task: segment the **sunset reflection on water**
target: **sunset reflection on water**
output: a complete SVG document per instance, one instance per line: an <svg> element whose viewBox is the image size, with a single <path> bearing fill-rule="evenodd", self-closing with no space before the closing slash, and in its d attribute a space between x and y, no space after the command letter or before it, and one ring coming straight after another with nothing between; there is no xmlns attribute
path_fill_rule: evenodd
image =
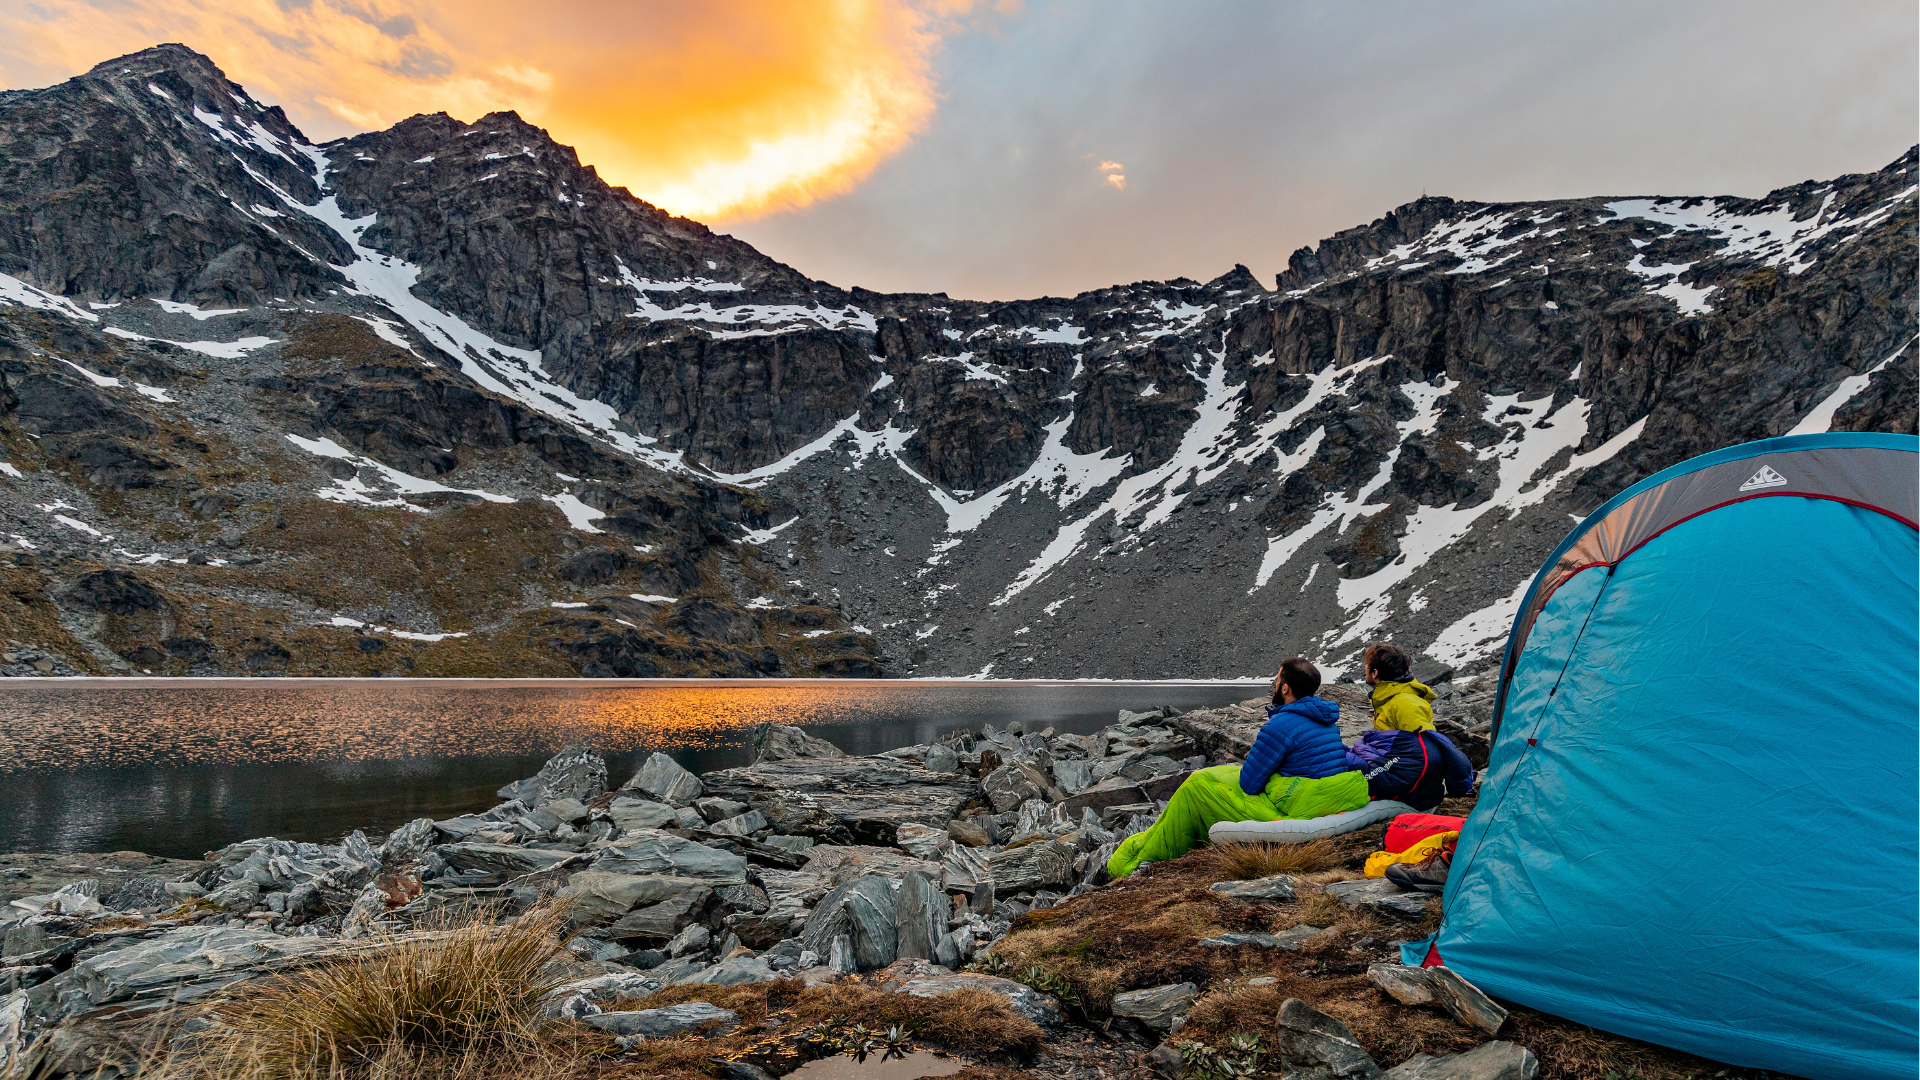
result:
<svg viewBox="0 0 1920 1080"><path fill-rule="evenodd" d="M805 681L685 682L354 680L260 680L0 680L0 851L93 851L130 849L190 859L235 840L268 835L301 840L332 840L357 827L378 833L419 816L442 818L491 806L496 788L536 772L543 760L568 743L590 744L606 757L613 785L631 776L647 754L664 750L695 773L747 764L746 735L761 720L800 725L855 755L933 740L956 727L1015 721L1086 733L1113 721L1116 709L1170 704L1185 709L1243 699L1254 691L1245 684L1092 684Z"/></svg>

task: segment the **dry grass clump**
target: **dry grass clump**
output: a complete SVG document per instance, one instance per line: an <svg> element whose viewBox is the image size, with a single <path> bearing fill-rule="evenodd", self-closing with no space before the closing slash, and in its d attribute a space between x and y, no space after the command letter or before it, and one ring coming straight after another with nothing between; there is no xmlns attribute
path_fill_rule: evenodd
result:
<svg viewBox="0 0 1920 1080"><path fill-rule="evenodd" d="M239 1080L308 1080L398 1076L481 1077L501 1061L516 1060L523 1076L582 1076L584 1048L549 1038L538 1016L539 1000L562 982L550 965L562 949L554 933L560 915L549 909L498 926L477 920L446 929L371 941L363 952L287 975L218 1008L217 1019L229 1031L167 1064L167 1075Z"/></svg>
<svg viewBox="0 0 1920 1080"><path fill-rule="evenodd" d="M1338 839L1329 837L1298 844L1264 844L1242 843L1214 845L1197 852L1197 862L1216 867L1221 880L1255 880L1280 874L1299 875L1335 869L1345 860Z"/></svg>

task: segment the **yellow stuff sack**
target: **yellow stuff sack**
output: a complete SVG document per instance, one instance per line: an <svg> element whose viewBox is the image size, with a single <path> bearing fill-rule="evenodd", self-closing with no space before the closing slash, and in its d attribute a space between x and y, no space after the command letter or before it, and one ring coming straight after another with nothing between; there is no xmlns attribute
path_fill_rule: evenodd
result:
<svg viewBox="0 0 1920 1080"><path fill-rule="evenodd" d="M1442 847L1454 843L1460 835L1456 830L1434 834L1425 838L1400 853L1380 851L1369 856L1365 865L1365 877L1370 878L1383 878L1387 867L1396 863L1418 863L1429 857Z"/></svg>

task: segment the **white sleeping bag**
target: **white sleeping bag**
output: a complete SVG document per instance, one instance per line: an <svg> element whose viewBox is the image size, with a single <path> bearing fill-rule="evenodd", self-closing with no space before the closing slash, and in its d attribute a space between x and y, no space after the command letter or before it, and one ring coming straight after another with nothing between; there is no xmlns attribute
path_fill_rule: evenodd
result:
<svg viewBox="0 0 1920 1080"><path fill-rule="evenodd" d="M1295 844L1351 832L1404 813L1418 813L1412 806L1393 800L1374 800L1364 807L1343 813L1307 819L1286 819L1267 821L1218 822L1209 829L1209 837L1212 843L1262 843Z"/></svg>

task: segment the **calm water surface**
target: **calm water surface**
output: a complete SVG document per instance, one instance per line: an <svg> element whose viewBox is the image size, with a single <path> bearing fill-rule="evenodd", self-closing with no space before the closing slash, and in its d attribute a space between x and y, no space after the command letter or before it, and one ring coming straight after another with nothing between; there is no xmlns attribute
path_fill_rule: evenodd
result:
<svg viewBox="0 0 1920 1080"><path fill-rule="evenodd" d="M1028 683L809 681L188 680L0 680L0 851L137 851L190 859L238 839L267 835L303 840L332 840L357 827L380 832L421 815L441 818L491 806L496 788L534 773L546 757L570 742L587 742L607 755L614 784L631 775L646 755L661 749L697 773L746 763L746 733L763 719L799 725L857 755L929 741L957 727L1014 721L1079 733L1111 724L1118 709L1170 704L1183 709L1223 704L1261 693L1246 683Z"/></svg>

